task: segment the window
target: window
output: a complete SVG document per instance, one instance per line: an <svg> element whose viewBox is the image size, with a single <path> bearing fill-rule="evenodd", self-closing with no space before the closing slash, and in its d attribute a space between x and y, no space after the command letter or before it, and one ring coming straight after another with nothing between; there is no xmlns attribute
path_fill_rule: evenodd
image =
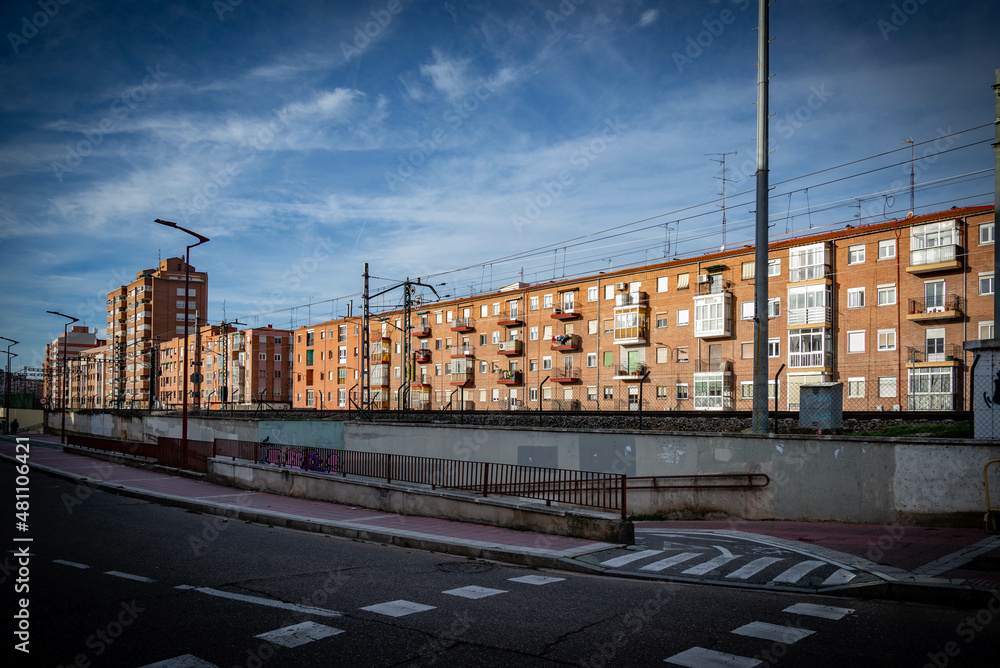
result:
<svg viewBox="0 0 1000 668"><path fill-rule="evenodd" d="M339 363L343 363L347 361L347 348L342 346L338 349L339 359Z"/></svg>
<svg viewBox="0 0 1000 668"><path fill-rule="evenodd" d="M994 235L995 223L984 223L979 226L979 241L980 245L992 244L994 241Z"/></svg>
<svg viewBox="0 0 1000 668"><path fill-rule="evenodd" d="M863 353L865 350L865 331L861 330L862 331L851 331L847 332L847 353Z"/></svg>
<svg viewBox="0 0 1000 668"><path fill-rule="evenodd" d="M500 342L500 332L492 332L492 339L491 339L493 344L499 344Z"/></svg>
<svg viewBox="0 0 1000 668"><path fill-rule="evenodd" d="M538 388L532 386L529 390L529 401L534 402L538 401Z"/></svg>
<svg viewBox="0 0 1000 668"><path fill-rule="evenodd" d="M878 247L878 259L880 260L896 258L896 239L879 240Z"/></svg>
<svg viewBox="0 0 1000 668"><path fill-rule="evenodd" d="M493 388L492 391L491 397L493 402L498 402L500 397L500 393L499 388Z"/></svg>
<svg viewBox="0 0 1000 668"><path fill-rule="evenodd" d="M275 354L274 357L274 361L280 362L282 357L281 354Z"/></svg>
<svg viewBox="0 0 1000 668"><path fill-rule="evenodd" d="M549 326L544 326L542 332L543 340L550 341L553 335L552 326L548 325Z"/></svg>
<svg viewBox="0 0 1000 668"><path fill-rule="evenodd" d="M895 284L888 284L886 285L881 285L877 287L877 302L878 306L887 306L896 304L896 288Z"/></svg>
<svg viewBox="0 0 1000 668"><path fill-rule="evenodd" d="M780 317L780 298L774 298L768 300L768 318L771 319L775 318Z"/></svg>
<svg viewBox="0 0 1000 668"><path fill-rule="evenodd" d="M678 346L675 348L676 356L676 361L679 363L685 363L689 361L688 354L688 346Z"/></svg>
<svg viewBox="0 0 1000 668"><path fill-rule="evenodd" d="M542 358L542 370L552 370L552 360L551 356L546 356Z"/></svg>
<svg viewBox="0 0 1000 668"><path fill-rule="evenodd" d="M768 271L767 273L768 277L773 277L780 276L781 272L781 262L780 258L768 260Z"/></svg>
<svg viewBox="0 0 1000 668"><path fill-rule="evenodd" d="M818 243L789 249L789 282L798 282L818 279L826 277L827 253L826 243Z"/></svg>
<svg viewBox="0 0 1000 668"><path fill-rule="evenodd" d="M689 309L679 309L677 312L677 326L687 326L689 323Z"/></svg>
<svg viewBox="0 0 1000 668"><path fill-rule="evenodd" d="M741 381L741 399L752 399L754 394L753 389L753 381ZM768 395L769 399L773 399L777 397L777 386L774 380L768 380Z"/></svg>
<svg viewBox="0 0 1000 668"><path fill-rule="evenodd" d="M910 265L920 265L955 261L958 241L958 232L955 219L947 221L941 221L924 225L911 227L910 252Z"/></svg>
<svg viewBox="0 0 1000 668"><path fill-rule="evenodd" d="M312 349L307 352L307 364L312 364ZM266 361L266 353L261 352L258 357L259 361Z"/></svg>
<svg viewBox="0 0 1000 668"><path fill-rule="evenodd" d="M753 359L754 353L754 345L752 341L750 342L741 342L741 359Z"/></svg>
<svg viewBox="0 0 1000 668"><path fill-rule="evenodd" d="M656 349L656 363L661 364L668 363L670 356L670 349L666 347L660 347Z"/></svg>
<svg viewBox="0 0 1000 668"><path fill-rule="evenodd" d="M614 332L614 319L605 319L604 322L603 331L605 334Z"/></svg>
<svg viewBox="0 0 1000 668"><path fill-rule="evenodd" d="M750 280L754 279L755 275L755 264L754 260L749 262L743 262L741 276L742 280Z"/></svg>
<svg viewBox="0 0 1000 668"><path fill-rule="evenodd" d="M878 377L879 389L879 398L895 398L897 395L897 381L896 377Z"/></svg>
<svg viewBox="0 0 1000 668"><path fill-rule="evenodd" d="M657 385L655 389L657 399L669 399L669 387L664 385Z"/></svg>
<svg viewBox="0 0 1000 668"><path fill-rule="evenodd" d="M529 340L537 340L538 338L538 328L537 326L535 327L531 327L529 330Z"/></svg>
<svg viewBox="0 0 1000 668"><path fill-rule="evenodd" d="M858 245L853 245L848 247L848 265L864 263L865 259L865 247L863 243Z"/></svg>
<svg viewBox="0 0 1000 668"><path fill-rule="evenodd" d="M953 382L954 378L954 367L918 367L909 370L909 410L954 410Z"/></svg>
<svg viewBox="0 0 1000 668"><path fill-rule="evenodd" d="M608 367L613 366L614 362L614 355L613 351L605 351L603 354L603 366Z"/></svg>
<svg viewBox="0 0 1000 668"><path fill-rule="evenodd" d="M768 338L768 358L776 358L780 357L780 338Z"/></svg>
<svg viewBox="0 0 1000 668"><path fill-rule="evenodd" d="M668 313L660 313L656 315L656 328L660 329L667 328L668 324Z"/></svg>
<svg viewBox="0 0 1000 668"><path fill-rule="evenodd" d="M878 351L891 351L896 350L896 329L882 329L878 331Z"/></svg>
<svg viewBox="0 0 1000 668"><path fill-rule="evenodd" d="M680 383L676 385L676 398L679 400L687 400L689 397L688 384L684 383Z"/></svg>
<svg viewBox="0 0 1000 668"><path fill-rule="evenodd" d="M677 281L677 290L685 289L689 289L689 273L679 274Z"/></svg>
<svg viewBox="0 0 1000 668"><path fill-rule="evenodd" d="M865 304L865 288L852 288L847 290L847 308L862 308Z"/></svg>
<svg viewBox="0 0 1000 668"><path fill-rule="evenodd" d="M597 353L587 353L587 367L594 368L598 366L598 358Z"/></svg>
<svg viewBox="0 0 1000 668"><path fill-rule="evenodd" d="M741 320L752 320L754 316L754 301L746 301L741 303L740 307L740 314Z"/></svg>
<svg viewBox="0 0 1000 668"><path fill-rule="evenodd" d="M669 276L662 276L657 278L657 292L667 292L669 284Z"/></svg>
<svg viewBox="0 0 1000 668"><path fill-rule="evenodd" d="M848 378L848 398L865 398L865 378L861 377L859 378Z"/></svg>
<svg viewBox="0 0 1000 668"><path fill-rule="evenodd" d="M981 321L978 327L979 335L979 339L983 340L994 338L994 321Z"/></svg>
<svg viewBox="0 0 1000 668"><path fill-rule="evenodd" d="M979 273L979 293L981 296L994 294L994 272Z"/></svg>
<svg viewBox="0 0 1000 668"><path fill-rule="evenodd" d="M442 375L442 365L440 364L436 364L434 368L435 368L435 373L433 375L438 376Z"/></svg>
<svg viewBox="0 0 1000 668"><path fill-rule="evenodd" d="M603 395L605 400L613 400L613 386L604 386L603 391Z"/></svg>
<svg viewBox="0 0 1000 668"><path fill-rule="evenodd" d="M552 308L553 304L553 294L547 294L543 296L543 308Z"/></svg>
<svg viewBox="0 0 1000 668"><path fill-rule="evenodd" d="M347 368L338 368L337 373L337 385L346 385L347 377Z"/></svg>
<svg viewBox="0 0 1000 668"><path fill-rule="evenodd" d="M588 334L594 335L598 333L598 320L588 320Z"/></svg>
<svg viewBox="0 0 1000 668"><path fill-rule="evenodd" d="M614 284L605 284L605 300L610 300L614 299Z"/></svg>

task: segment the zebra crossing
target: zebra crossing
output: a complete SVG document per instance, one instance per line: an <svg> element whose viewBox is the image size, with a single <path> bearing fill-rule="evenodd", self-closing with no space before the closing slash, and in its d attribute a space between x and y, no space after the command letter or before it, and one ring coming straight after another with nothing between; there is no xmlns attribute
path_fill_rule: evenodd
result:
<svg viewBox="0 0 1000 668"><path fill-rule="evenodd" d="M737 584L770 585L795 588L822 589L873 580L874 576L853 566L829 557L752 539L705 533L648 532L637 536L636 546L621 547L581 556L579 560L603 569L687 580L699 580Z"/></svg>

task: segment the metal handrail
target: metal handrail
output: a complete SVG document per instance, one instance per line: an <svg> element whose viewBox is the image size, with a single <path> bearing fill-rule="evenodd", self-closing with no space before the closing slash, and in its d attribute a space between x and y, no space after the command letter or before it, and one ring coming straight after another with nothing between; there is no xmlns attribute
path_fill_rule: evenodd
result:
<svg viewBox="0 0 1000 668"><path fill-rule="evenodd" d="M770 477L762 473L724 473L720 474L700 474L682 475L629 477L628 482L628 489L743 489L767 487L770 482ZM671 481L676 480L688 480L699 481L722 480L725 479L746 479L746 483L711 484L657 484L661 480ZM653 481L651 485L634 485L634 481L644 481L647 480Z"/></svg>
<svg viewBox="0 0 1000 668"><path fill-rule="evenodd" d="M992 508L991 505L989 492L988 471L990 465L995 464L1000 465L1000 459L995 459L987 462L984 466L983 474L984 478L985 496L987 509L984 518L986 531L993 533L1000 531L1000 508Z"/></svg>

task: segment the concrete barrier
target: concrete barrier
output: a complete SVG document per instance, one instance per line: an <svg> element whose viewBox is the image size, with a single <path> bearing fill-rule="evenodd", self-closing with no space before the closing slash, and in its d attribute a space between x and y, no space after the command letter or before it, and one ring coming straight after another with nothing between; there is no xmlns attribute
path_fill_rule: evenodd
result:
<svg viewBox="0 0 1000 668"><path fill-rule="evenodd" d="M494 497L482 498L460 493L320 474L288 468L215 458L208 461L208 481L251 490L362 507L396 514L443 518L494 526L617 543L634 544L634 528L631 522L622 520L610 514L566 507L547 507L541 504Z"/></svg>

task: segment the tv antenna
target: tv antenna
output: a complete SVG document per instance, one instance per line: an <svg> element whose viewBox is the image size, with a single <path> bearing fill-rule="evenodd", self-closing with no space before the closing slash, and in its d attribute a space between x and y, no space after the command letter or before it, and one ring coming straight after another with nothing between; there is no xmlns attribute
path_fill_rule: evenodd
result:
<svg viewBox="0 0 1000 668"><path fill-rule="evenodd" d="M736 151L732 152L705 154L708 156L720 156L720 158L709 158L714 162L720 163L721 169L721 176L713 177L721 181L721 191L722 201L719 205L722 210L722 248L719 250L724 250L726 242L726 182L735 182L735 180L727 178L726 155L737 155Z"/></svg>

